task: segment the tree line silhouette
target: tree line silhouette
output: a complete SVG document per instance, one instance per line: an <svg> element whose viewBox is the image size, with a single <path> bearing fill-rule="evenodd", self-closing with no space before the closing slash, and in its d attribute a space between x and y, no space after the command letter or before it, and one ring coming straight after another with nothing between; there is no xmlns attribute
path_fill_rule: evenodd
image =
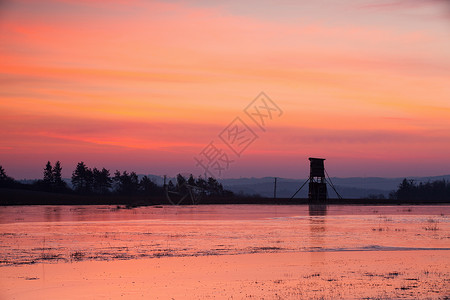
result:
<svg viewBox="0 0 450 300"><path fill-rule="evenodd" d="M201 177L194 178L192 174L187 178L179 174L176 176L175 183L170 179L166 187L161 186L157 184L146 175L139 179L138 175L134 172L125 171L121 172L117 169L113 176L106 168L99 169L95 168L91 169L83 162L79 162L72 173L71 182L73 187L69 187L62 177L62 168L59 160L53 166L49 160L43 171L43 178L35 181L30 184L22 183L7 175L3 167L0 164L0 187L6 188L31 190L60 193L72 193L86 195L128 195L161 196L165 194L165 187L170 192L187 193L189 187L194 187L201 191L202 194L208 196L233 196L233 192L224 189L222 184L212 177L205 179Z"/></svg>
<svg viewBox="0 0 450 300"><path fill-rule="evenodd" d="M48 161L43 171L43 178L28 184L17 181L6 174L4 169L0 164L0 188L18 189L36 191L42 191L63 194L90 195L111 195L134 196L163 196L166 192L171 192L183 194L190 192L193 188L203 196L226 198L235 196L231 191L224 189L223 185L213 177L205 178L200 177L194 178L192 174L187 178L178 173L174 181L169 180L166 186L158 185L147 176L139 177L135 172L117 171L112 175L108 169L89 168L84 162L79 162L72 174L70 188L61 176L62 168L59 160L53 165ZM444 179L428 182L417 182L404 178L396 190L391 192L389 196L390 200L423 202L442 201L450 201L450 182ZM389 199L380 199L380 204Z"/></svg>
<svg viewBox="0 0 450 300"><path fill-rule="evenodd" d="M446 181L445 179L428 182L425 183L421 182L417 183L413 180L409 180L405 178L399 185L397 190L390 193L389 198L399 200L450 200L450 181Z"/></svg>

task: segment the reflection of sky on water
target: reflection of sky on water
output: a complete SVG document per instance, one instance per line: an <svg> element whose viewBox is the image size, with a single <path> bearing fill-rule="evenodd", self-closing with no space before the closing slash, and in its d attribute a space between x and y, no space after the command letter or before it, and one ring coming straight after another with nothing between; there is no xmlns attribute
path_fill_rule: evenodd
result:
<svg viewBox="0 0 450 300"><path fill-rule="evenodd" d="M0 209L0 239L1 243L0 260L3 264L11 264L50 261L134 259L149 257L214 255L277 252L309 252L318 261L331 251L360 251L449 249L448 236L450 225L447 215L449 207L434 207L434 214L430 214L430 207L358 207L343 207L315 205L303 206L232 205L228 206L218 205L214 206L169 207L147 207L127 210L106 206L81 206L13 207ZM427 230L436 226L437 230Z"/></svg>
<svg viewBox="0 0 450 300"><path fill-rule="evenodd" d="M320 265L325 259L326 253L323 251L319 251L326 248L326 237L325 239L326 231L326 224L327 206L322 204L312 204L308 206L309 212L310 244L310 248L312 251L310 255L313 265Z"/></svg>

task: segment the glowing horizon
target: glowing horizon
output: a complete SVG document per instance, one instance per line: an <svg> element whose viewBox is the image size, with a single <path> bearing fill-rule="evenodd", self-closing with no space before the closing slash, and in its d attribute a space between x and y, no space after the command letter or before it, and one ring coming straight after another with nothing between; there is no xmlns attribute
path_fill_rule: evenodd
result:
<svg viewBox="0 0 450 300"><path fill-rule="evenodd" d="M184 1L113 1L106 5L103 1L46 0L39 1L4 1L0 6L0 108L2 112L0 163L9 175L17 179L41 177L46 162L61 160L65 177L69 177L77 162L84 161L88 166L133 171L139 173L172 176L179 172L203 174L192 159L237 116L245 116L243 109L263 90L283 111L282 117L272 120L264 133L249 123L259 136L223 174L224 178L269 176L303 178L309 167L307 158L311 156L325 157L330 176L381 176L388 177L441 175L450 173L450 87L448 83L450 76L450 8L445 1L397 0L387 1L330 1L327 7L306 1L276 3L270 0L213 2L200 0Z"/></svg>

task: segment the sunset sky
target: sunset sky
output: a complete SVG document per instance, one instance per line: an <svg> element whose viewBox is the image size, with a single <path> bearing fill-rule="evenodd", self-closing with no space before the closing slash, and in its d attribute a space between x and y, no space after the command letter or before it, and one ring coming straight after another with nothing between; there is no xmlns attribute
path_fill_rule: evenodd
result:
<svg viewBox="0 0 450 300"><path fill-rule="evenodd" d="M219 177L228 178L270 176L304 178L308 172L308 157L325 157L329 176L382 176L386 177L423 176L450 174L450 7L448 0L346 0L312 1L276 0L180 1L70 0L16 1L2 0L0 4L0 163L13 178L40 178L46 162L61 160L64 177L70 177L77 162L83 161L90 167L135 171L139 173L172 176L180 172L198 175L205 173L195 160L211 142L232 161ZM238 156L219 136L238 117L256 137ZM263 129L243 111L263 91L279 109L266 118Z"/></svg>

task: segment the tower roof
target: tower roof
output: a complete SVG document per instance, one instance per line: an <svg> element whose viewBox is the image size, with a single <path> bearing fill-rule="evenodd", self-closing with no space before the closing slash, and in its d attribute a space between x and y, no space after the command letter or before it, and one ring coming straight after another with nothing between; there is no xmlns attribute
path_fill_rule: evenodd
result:
<svg viewBox="0 0 450 300"><path fill-rule="evenodd" d="M326 159L322 158L316 158L310 157L309 160L311 161L315 160L319 160L323 161Z"/></svg>

